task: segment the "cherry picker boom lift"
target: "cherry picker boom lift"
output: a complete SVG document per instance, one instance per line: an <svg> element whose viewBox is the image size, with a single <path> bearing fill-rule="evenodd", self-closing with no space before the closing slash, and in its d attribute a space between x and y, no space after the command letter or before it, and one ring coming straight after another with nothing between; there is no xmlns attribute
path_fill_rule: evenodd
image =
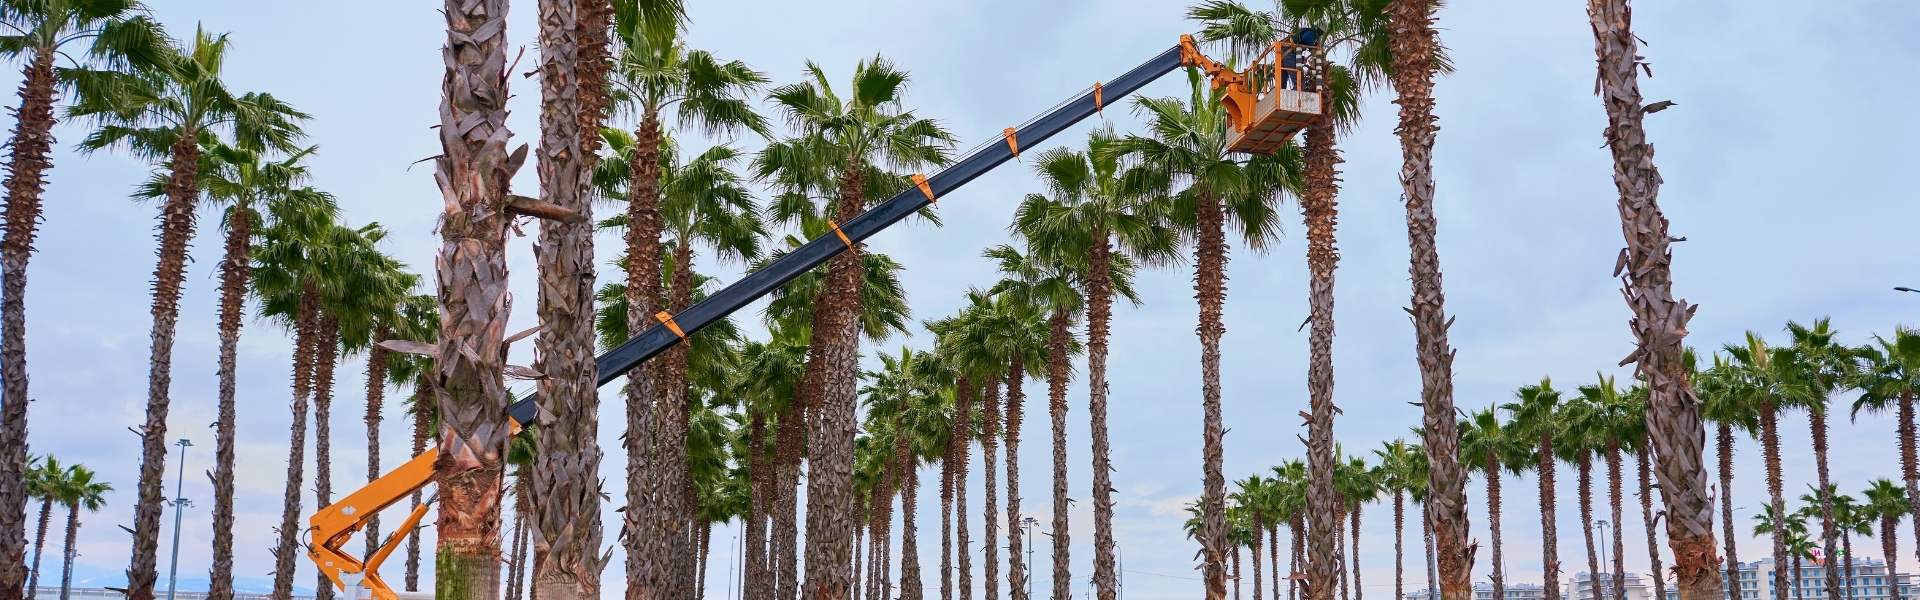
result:
<svg viewBox="0 0 1920 600"><path fill-rule="evenodd" d="M1228 149L1251 154L1275 153L1294 134L1320 115L1324 99L1314 75L1295 66L1319 63L1305 58L1319 48L1280 40L1240 71L1204 56L1192 36L1182 35L1179 43L1108 83L1095 83L1091 89L1020 127L1004 129L1005 144L989 144L929 177L913 176L914 185L843 224L677 314L659 313L655 318L662 325L649 328L597 358L598 386L607 384L689 336L732 313L1018 155L1021 148L1036 145L1177 68L1190 66L1206 74L1224 107L1229 122ZM377 600L397 600L398 596L378 575L378 569L424 516L430 503L421 503L364 562L342 548L376 514L432 483L436 451L429 450L310 517L308 553L322 573L343 590L359 584ZM510 405L507 415L517 426L536 422L536 398L529 396Z"/></svg>

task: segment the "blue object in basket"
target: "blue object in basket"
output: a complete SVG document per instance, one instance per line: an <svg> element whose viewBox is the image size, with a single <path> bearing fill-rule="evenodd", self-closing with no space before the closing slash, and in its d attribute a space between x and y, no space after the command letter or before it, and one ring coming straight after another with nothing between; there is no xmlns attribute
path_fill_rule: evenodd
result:
<svg viewBox="0 0 1920 600"><path fill-rule="evenodd" d="M1323 31L1313 27L1302 27L1295 32L1293 41L1298 44L1309 46L1318 46Z"/></svg>

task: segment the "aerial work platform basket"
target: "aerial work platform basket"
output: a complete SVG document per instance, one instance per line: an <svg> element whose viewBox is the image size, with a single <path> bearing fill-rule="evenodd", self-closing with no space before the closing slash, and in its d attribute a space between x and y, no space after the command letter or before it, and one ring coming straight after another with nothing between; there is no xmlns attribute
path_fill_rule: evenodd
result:
<svg viewBox="0 0 1920 600"><path fill-rule="evenodd" d="M1224 91L1221 101L1229 119L1228 146L1230 151L1251 154L1271 154L1281 149L1294 134L1321 118L1325 109L1323 75L1316 67L1322 64L1316 32L1312 37L1301 36L1277 41L1261 54L1244 70L1236 71L1207 59L1188 38L1183 38L1183 48L1193 48L1184 62L1206 71L1212 80L1213 87Z"/></svg>

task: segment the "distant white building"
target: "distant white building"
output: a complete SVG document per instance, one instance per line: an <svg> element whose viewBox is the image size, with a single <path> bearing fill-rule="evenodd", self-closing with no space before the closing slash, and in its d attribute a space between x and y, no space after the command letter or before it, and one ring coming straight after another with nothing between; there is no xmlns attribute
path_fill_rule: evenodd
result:
<svg viewBox="0 0 1920 600"><path fill-rule="evenodd" d="M1917 591L1911 577L1906 574L1899 575L1897 580L1889 576L1886 562L1869 558L1859 558L1852 561L1851 580L1847 580L1847 572L1844 565L1839 566L1843 588L1850 588L1849 593L1842 595L1853 600L1891 600L1894 586L1899 586L1902 600L1915 600ZM1735 574L1739 594L1735 600L1776 600L1780 597L1774 585L1774 567L1770 559L1741 563ZM1789 572L1787 600L1822 600L1826 598L1826 566L1803 559L1798 579ZM1678 592L1670 587L1666 600L1678 600Z"/></svg>
<svg viewBox="0 0 1920 600"><path fill-rule="evenodd" d="M1538 584L1519 583L1509 583L1504 586L1504 600L1545 600L1544 587ZM1493 588L1490 582L1479 582L1474 584L1474 600L1494 600ZM1404 600L1437 600L1439 596L1437 590L1420 590L1405 593Z"/></svg>
<svg viewBox="0 0 1920 600"><path fill-rule="evenodd" d="M1563 588L1563 597L1572 600L1597 600L1594 593L1597 582L1598 600L1652 600L1653 594L1650 582L1640 574L1628 572L1623 577L1625 595L1623 599L1616 599L1613 573L1609 572L1600 573L1596 581L1588 572L1578 572Z"/></svg>

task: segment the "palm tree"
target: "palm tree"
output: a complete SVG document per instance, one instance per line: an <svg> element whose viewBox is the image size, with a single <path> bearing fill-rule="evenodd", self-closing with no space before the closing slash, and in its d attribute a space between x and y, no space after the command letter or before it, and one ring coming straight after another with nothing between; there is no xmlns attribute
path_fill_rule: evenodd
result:
<svg viewBox="0 0 1920 600"><path fill-rule="evenodd" d="M1006 513L1009 598L1024 600L1027 596L1028 567L1025 563L1023 539L1020 535L1019 444L1022 431L1025 397L1023 384L1025 379L1043 375L1049 351L1049 327L1044 307L1032 302L1045 294L998 293L994 295L995 307L987 326L991 328L987 336L1000 355L1006 357L1005 378L1006 404L1004 412L1004 445L1006 452ZM1003 281L997 288L1019 289L1020 284ZM990 417L988 421L991 427L994 420Z"/></svg>
<svg viewBox="0 0 1920 600"><path fill-rule="evenodd" d="M1616 389L1614 378L1601 376L1597 386L1583 386L1581 391L1596 407L1603 439L1608 481L1608 493L1613 550L1612 581L1616 599L1625 599L1625 580L1623 526L1623 455L1638 440L1645 436L1644 421L1642 417L1644 404L1633 399L1634 395L1644 395L1644 390L1636 387L1623 392ZM1657 563L1657 554L1649 558Z"/></svg>
<svg viewBox="0 0 1920 600"><path fill-rule="evenodd" d="M1721 503L1723 540L1727 564L1726 573L1728 589L1739 589L1737 578L1739 561L1737 552L1732 494L1724 491L1732 488L1735 429L1748 437L1757 437L1759 428L1759 407L1753 394L1741 387L1742 379L1736 367L1721 354L1715 353L1712 358L1713 366L1694 379L1696 394L1701 400L1703 417L1715 423Z"/></svg>
<svg viewBox="0 0 1920 600"><path fill-rule="evenodd" d="M751 497L746 516L746 564L743 575L743 597L752 600L766 600L773 595L773 571L767 550L769 537L767 523L774 510L775 482L779 479L773 459L769 428L788 424L780 421L769 423L775 415L788 415L804 371L805 336L788 328L772 327L767 342L749 342L741 348L739 364L740 389L748 416L748 473Z"/></svg>
<svg viewBox="0 0 1920 600"><path fill-rule="evenodd" d="M1653 590L1657 597L1664 598L1666 593L1665 569L1661 557L1661 552L1656 531L1657 516L1653 509L1652 454L1651 433L1646 429L1645 412L1646 391L1644 387L1634 386L1626 395L1626 409L1619 423L1621 428L1616 434L1626 440L1628 449L1636 459L1638 494L1650 568ZM1690 374L1694 372L1691 350L1687 355Z"/></svg>
<svg viewBox="0 0 1920 600"><path fill-rule="evenodd" d="M1012 332L1005 315L1010 309L1008 299L977 290L970 290L967 296L968 305L957 315L925 324L936 335L954 371L969 380L985 382L977 434L983 450L984 531L983 558L986 600L998 599L998 545L992 542L998 535L997 451L1000 437L1000 393L1011 361L1012 345L1007 339ZM966 473L964 467L966 450L963 442L961 449L962 468L956 472L957 486L964 490ZM966 560L961 562L961 590L969 589L971 579ZM963 526L959 531L962 549L966 547L967 530ZM961 495L960 522L964 525L965 496ZM968 431L970 423L966 423L956 430Z"/></svg>
<svg viewBox="0 0 1920 600"><path fill-rule="evenodd" d="M62 468L55 457L50 455L29 460L31 467L24 473L22 485L29 501L37 499L40 503L40 513L33 543L33 557L25 585L26 597L32 597L37 589L46 536L55 503L58 499L59 487L65 483L66 469Z"/></svg>
<svg viewBox="0 0 1920 600"><path fill-rule="evenodd" d="M1839 554L1832 555L1842 560L1845 571L1843 575L1848 597L1853 597L1854 575L1854 554L1851 547L1852 538L1856 536L1871 538L1873 534L1872 526L1874 520L1852 496L1840 494L1829 488L1826 494L1832 503L1836 521L1836 528L1840 534L1841 550Z"/></svg>
<svg viewBox="0 0 1920 600"><path fill-rule="evenodd" d="M1392 496L1394 528L1395 581L1394 598L1404 599L1404 551L1403 546L1405 517L1404 502L1408 493L1414 493L1417 503L1422 497L1420 483L1422 464L1415 455L1418 451L1417 447L1399 438L1385 443L1373 452L1379 460L1378 475L1381 488ZM1554 562L1548 560L1549 573L1553 573ZM1556 594L1547 598L1557 598Z"/></svg>
<svg viewBox="0 0 1920 600"><path fill-rule="evenodd" d="M1786 547L1789 551L1790 560L1776 563L1775 571L1780 571L1779 566L1791 564L1792 584L1778 584L1775 589L1780 590L1781 600L1787 600L1788 589L1792 592L1791 600L1799 600L1801 588L1801 559L1810 554L1813 548L1808 536L1803 514L1798 511L1791 513L1770 508L1755 515L1754 535L1770 535L1781 542L1777 544ZM1776 581L1785 581L1786 573L1779 573Z"/></svg>
<svg viewBox="0 0 1920 600"><path fill-rule="evenodd" d="M1767 473L1770 514L1786 514L1781 467L1781 459L1777 421L1781 409L1811 401L1812 387L1794 366L1799 359L1792 348L1771 348L1757 333L1747 332L1744 345L1728 344L1723 349L1728 355L1733 369L1730 376L1738 377L1732 387L1758 407L1759 430ZM1788 531L1780 528L1771 528L1774 564L1781 565L1788 561ZM1787 575L1775 569L1775 589L1787 590Z"/></svg>
<svg viewBox="0 0 1920 600"><path fill-rule="evenodd" d="M1882 549L1888 568L1888 581L1893 582L1903 581L1897 570L1897 541L1896 528L1900 519L1910 517L1911 509L1910 497L1905 488L1885 478L1875 480L1861 493L1867 503L1860 508L1860 513L1867 518L1877 518L1879 523L1879 533ZM1901 600L1901 585L1896 584L1889 586L1892 600Z"/></svg>
<svg viewBox="0 0 1920 600"><path fill-rule="evenodd" d="M1278 225L1277 198L1280 191L1298 182L1298 155L1286 153L1241 159L1227 151L1228 120L1216 94L1208 92L1197 70L1189 69L1190 98L1184 102L1176 98L1140 98L1135 109L1149 119L1152 137L1130 135L1116 141L1104 152L1138 161L1125 175L1137 192L1167 201L1171 221L1194 243L1196 296L1199 300L1198 336L1201 342L1203 425L1203 491L1201 503L1206 523L1200 540L1204 559L1203 577L1207 600L1219 600L1225 596L1226 526L1224 521L1225 481L1222 471L1224 427L1221 414L1219 343L1225 331L1222 315L1226 293L1227 229L1231 222L1236 237L1249 248L1259 252L1274 238Z"/></svg>
<svg viewBox="0 0 1920 600"><path fill-rule="evenodd" d="M42 213L41 203L51 159L60 78L54 62L72 46L85 43L84 64L111 67L151 67L166 52L165 37L158 24L145 17L145 7L133 0L88 0L65 2L10 1L0 4L0 23L11 30L6 43L0 45L0 56L23 62L15 128L8 142L10 150L5 181L4 232L0 234L0 394L15 400L0 408L0 566L0 589L12 594L30 581L25 559L25 506L32 493L23 483L32 466L27 453L27 400L29 396L25 343L27 270Z"/></svg>
<svg viewBox="0 0 1920 600"><path fill-rule="evenodd" d="M431 398L430 383L426 378L433 368L428 357L406 354L393 354L388 374L391 381L411 386L411 395L404 401L407 413L412 419L412 434L411 455L417 456L425 452L427 441L433 423L437 418ZM423 343L427 340L438 339L438 299L427 295L414 295L406 300L401 307L401 321L394 331L396 338ZM418 591L420 527L414 527L408 534L403 585L406 591ZM411 495L409 509L417 508L423 498L419 490Z"/></svg>
<svg viewBox="0 0 1920 600"><path fill-rule="evenodd" d="M1378 469L1366 464L1364 457L1354 456L1336 472L1335 486L1342 497L1344 509L1350 520L1350 530L1349 534L1351 550L1348 560L1355 600L1362 600L1364 588L1361 581L1360 555L1360 529L1365 505L1378 499L1381 488Z"/></svg>
<svg viewBox="0 0 1920 600"><path fill-rule="evenodd" d="M1594 538L1594 521L1592 507L1592 457L1603 446L1604 425L1600 408L1588 398L1593 394L1583 386L1577 395L1566 399L1560 409L1562 427L1555 440L1555 451L1559 460L1574 464L1576 468L1576 494L1589 576L1589 599L1604 600L1599 587L1599 556ZM1578 592L1569 594L1578 597Z"/></svg>
<svg viewBox="0 0 1920 600"><path fill-rule="evenodd" d="M1270 515L1275 488L1274 484L1256 474L1236 482L1236 490L1231 500L1242 509L1247 522L1247 532L1253 575L1253 599L1260 600L1263 596L1263 582L1261 556L1261 537L1271 525ZM1271 567L1277 570L1277 564Z"/></svg>
<svg viewBox="0 0 1920 600"><path fill-rule="evenodd" d="M1305 560L1305 516L1307 501L1308 470L1304 462L1297 460L1288 460L1272 468L1274 480L1279 488L1279 503L1288 517L1291 544L1288 574L1288 599L1294 600L1300 596L1299 588L1309 584L1296 585L1292 583L1300 577L1300 563Z"/></svg>
<svg viewBox="0 0 1920 600"><path fill-rule="evenodd" d="M1492 407L1470 413L1459 425L1461 455L1469 468L1482 473L1485 479L1489 523L1492 545L1491 576L1494 597L1503 599L1505 587L1502 556L1500 472L1513 469L1514 464L1524 462L1525 450L1523 445L1514 442L1514 435Z"/></svg>
<svg viewBox="0 0 1920 600"><path fill-rule="evenodd" d="M1801 379L1812 387L1803 407L1808 411L1817 475L1817 491L1821 496L1814 504L1819 506L1823 552L1829 557L1837 556L1837 545L1840 534L1832 500L1827 494L1832 488L1828 467L1827 404L1829 396L1856 370L1850 349L1835 343L1829 319L1823 317L1814 321L1810 326L1791 321L1786 326L1795 354L1799 359L1793 366L1802 370ZM1842 596L1839 569L1825 569L1827 595L1830 600L1840 600Z"/></svg>
<svg viewBox="0 0 1920 600"><path fill-rule="evenodd" d="M70 114L95 120L100 126L79 144L85 153L118 147L165 166L167 181L162 209L152 304L153 328L146 423L142 429L142 464L135 509L133 550L127 570L129 598L147 600L153 595L157 549L173 344L188 247L194 232L197 202L202 192L198 179L205 149L220 136L230 136L237 147L289 151L302 134L297 124L308 116L267 94L233 94L220 79L228 44L227 36L198 30L188 48L170 49L151 68L87 73L75 83L80 94Z"/></svg>
<svg viewBox="0 0 1920 600"><path fill-rule="evenodd" d="M82 509L90 513L99 511L105 504L105 495L113 490L112 484L96 480L96 473L82 465L72 465L67 468L56 490L57 501L69 509L64 547L65 551L60 599L67 600L71 587L73 562L77 554L77 536L80 525L79 514Z"/></svg>
<svg viewBox="0 0 1920 600"><path fill-rule="evenodd" d="M303 220L282 221L261 230L259 246L250 252L253 257L253 291L262 303L262 313L274 317L293 334L292 415L282 514L273 551L275 556L274 593L284 597L291 594L297 549L296 542L300 512L309 402L313 384L314 359L317 352L320 294L318 286L320 255L324 253L325 235L334 228L330 219L320 223L309 223Z"/></svg>
<svg viewBox="0 0 1920 600"><path fill-rule="evenodd" d="M1554 439L1563 427L1560 411L1560 393L1552 387L1550 379L1543 377L1539 384L1523 386L1516 391L1516 401L1501 406L1510 415L1515 435L1522 439L1536 440L1535 466L1538 482L1542 532L1543 590L1546 600L1559 600L1559 564L1558 560L1555 476L1557 460L1554 448Z"/></svg>
<svg viewBox="0 0 1920 600"><path fill-rule="evenodd" d="M1897 327L1891 339L1876 335L1875 344L1856 349L1860 359L1859 369L1848 385L1862 392L1852 405L1851 414L1855 419L1863 408L1871 413L1896 408L1896 431L1901 454L1901 471L1911 512L1917 516L1914 520L1916 546L1920 548L1920 459L1916 459L1914 401L1915 392L1920 390L1920 331L1905 327ZM1890 553L1887 560L1892 561Z"/></svg>
<svg viewBox="0 0 1920 600"><path fill-rule="evenodd" d="M952 136L938 124L901 107L908 75L878 56L857 65L852 78L852 96L844 99L837 95L819 65L807 65L813 81L783 86L772 92L773 101L786 115L799 137L770 145L756 161L756 175L773 180L783 196L816 197L833 190L838 196L832 220L846 222L865 209L869 199L882 196L869 193L869 185L901 180L873 173L875 164L909 169L946 163ZM851 584L849 565L852 526L845 516L852 505L851 473L856 373L862 306L857 284L861 278L861 250L851 248L831 261L825 280L827 289L815 314L806 388L812 391L809 445L814 449L809 471L807 542L808 568L806 588L810 593L843 593Z"/></svg>

